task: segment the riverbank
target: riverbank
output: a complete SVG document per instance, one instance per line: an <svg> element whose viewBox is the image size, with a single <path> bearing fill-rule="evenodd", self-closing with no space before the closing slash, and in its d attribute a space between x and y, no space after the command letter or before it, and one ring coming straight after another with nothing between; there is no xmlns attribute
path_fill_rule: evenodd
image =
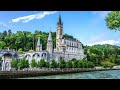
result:
<svg viewBox="0 0 120 90"><path fill-rule="evenodd" d="M99 71L114 70L120 70L120 69L116 69L106 68L99 69L91 68L76 68L72 69L68 69L54 70L55 69L50 70L38 71L0 71L0 79L10 79L15 78L13 79L18 78L33 77L42 76L55 75L62 74L77 73L84 72Z"/></svg>

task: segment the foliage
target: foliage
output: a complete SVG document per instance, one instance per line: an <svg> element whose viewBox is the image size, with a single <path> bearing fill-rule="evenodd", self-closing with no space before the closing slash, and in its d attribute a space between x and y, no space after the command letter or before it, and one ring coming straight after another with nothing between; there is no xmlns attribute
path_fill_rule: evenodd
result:
<svg viewBox="0 0 120 90"><path fill-rule="evenodd" d="M0 41L0 49L4 49L5 47L5 42L1 41Z"/></svg>
<svg viewBox="0 0 120 90"><path fill-rule="evenodd" d="M17 68L17 64L18 64L17 60L13 59L11 62L11 67L13 68Z"/></svg>
<svg viewBox="0 0 120 90"><path fill-rule="evenodd" d="M77 68L78 66L78 60L74 60L76 61L73 61L73 68Z"/></svg>
<svg viewBox="0 0 120 90"><path fill-rule="evenodd" d="M53 59L54 60L51 60L50 68L51 67L52 68L57 68L58 66L57 62Z"/></svg>
<svg viewBox="0 0 120 90"><path fill-rule="evenodd" d="M72 68L72 61L70 59L67 63L66 61L66 68Z"/></svg>
<svg viewBox="0 0 120 90"><path fill-rule="evenodd" d="M38 67L43 68L41 67L46 67L46 63L44 59L40 59L42 60L38 61Z"/></svg>
<svg viewBox="0 0 120 90"><path fill-rule="evenodd" d="M86 67L90 68L94 68L94 63L90 61L88 61L87 64L88 66Z"/></svg>
<svg viewBox="0 0 120 90"><path fill-rule="evenodd" d="M48 62L46 62L46 67L49 68L50 67L50 63Z"/></svg>
<svg viewBox="0 0 120 90"><path fill-rule="evenodd" d="M116 64L114 64L109 61L105 61L100 64L105 68L110 67L111 68Z"/></svg>
<svg viewBox="0 0 120 90"><path fill-rule="evenodd" d="M79 60L78 63L78 68L83 68L84 67L83 63L85 62L83 60Z"/></svg>
<svg viewBox="0 0 120 90"><path fill-rule="evenodd" d="M18 68L23 69L24 68L28 68L29 67L29 63L28 60L24 59L26 58L21 58L18 63L18 65L17 63Z"/></svg>
<svg viewBox="0 0 120 90"><path fill-rule="evenodd" d="M23 53L22 49L21 47L18 51L18 53Z"/></svg>
<svg viewBox="0 0 120 90"><path fill-rule="evenodd" d="M60 66L59 64L60 68L65 68L66 67L66 63L64 59L60 60Z"/></svg>
<svg viewBox="0 0 120 90"><path fill-rule="evenodd" d="M106 24L107 27L112 30L116 30L120 31L120 11L110 11L112 12L108 13L107 17L105 18Z"/></svg>
<svg viewBox="0 0 120 90"><path fill-rule="evenodd" d="M33 67L37 67L37 61L36 63L35 59L32 59L30 63L30 66Z"/></svg>

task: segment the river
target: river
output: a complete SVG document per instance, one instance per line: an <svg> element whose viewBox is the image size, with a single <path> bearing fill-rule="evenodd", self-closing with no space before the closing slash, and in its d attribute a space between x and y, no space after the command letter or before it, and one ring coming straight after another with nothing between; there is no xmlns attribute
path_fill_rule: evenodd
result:
<svg viewBox="0 0 120 90"><path fill-rule="evenodd" d="M120 79L120 70L111 70L107 71L100 71L86 72L77 73L67 74L56 75L46 76L33 77L23 78L21 79Z"/></svg>

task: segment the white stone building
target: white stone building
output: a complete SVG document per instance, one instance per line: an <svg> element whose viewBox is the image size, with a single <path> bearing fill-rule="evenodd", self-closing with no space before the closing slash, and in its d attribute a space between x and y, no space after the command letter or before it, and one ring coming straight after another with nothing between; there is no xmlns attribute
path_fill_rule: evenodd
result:
<svg viewBox="0 0 120 90"><path fill-rule="evenodd" d="M24 54L18 55L16 51L9 51L11 50L4 51L0 51L0 55L2 58L2 66L0 68L3 70L10 70L11 68L10 62L13 60L14 57L16 60L20 60L18 59L25 57L28 61L29 59L29 64L31 60L34 59L37 61L38 61L43 58L46 60L44 61L50 62L50 60L54 59L58 62L62 59L66 60L64 61L72 60L74 58L78 60L82 60L82 59L87 56L85 55L84 54L84 50L82 46L82 44L79 40L75 39L66 38L64 37L63 28L63 24L61 20L61 16L59 15L58 21L57 23L56 40L56 48L53 48L53 43L51 31L50 30L47 42L47 46L46 50L42 50L42 44L40 42L40 38L39 36L38 41L36 47L36 51L34 52L27 52Z"/></svg>
<svg viewBox="0 0 120 90"><path fill-rule="evenodd" d="M74 58L78 60L82 60L85 56L84 54L84 50L82 46L82 44L79 40L75 39L66 38L64 37L63 28L63 24L61 20L61 16L59 15L58 21L57 24L56 39L56 48L53 48L53 42L51 32L50 30L47 42L47 46L46 50L43 51L42 48L42 44L40 42L40 38L38 38L38 40L36 48L36 52L28 53L25 54L25 56L30 62L33 58L36 59L37 61L43 58L47 61L51 61L49 60L54 59L59 62L59 60L63 58L66 61L70 60Z"/></svg>

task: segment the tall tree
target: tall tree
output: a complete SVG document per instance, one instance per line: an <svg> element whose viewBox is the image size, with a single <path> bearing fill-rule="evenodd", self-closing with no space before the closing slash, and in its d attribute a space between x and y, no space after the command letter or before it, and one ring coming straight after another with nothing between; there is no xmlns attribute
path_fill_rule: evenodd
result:
<svg viewBox="0 0 120 90"><path fill-rule="evenodd" d="M112 12L108 13L107 17L105 19L107 27L112 30L114 30L118 31L116 30L120 31L120 11L110 11Z"/></svg>

